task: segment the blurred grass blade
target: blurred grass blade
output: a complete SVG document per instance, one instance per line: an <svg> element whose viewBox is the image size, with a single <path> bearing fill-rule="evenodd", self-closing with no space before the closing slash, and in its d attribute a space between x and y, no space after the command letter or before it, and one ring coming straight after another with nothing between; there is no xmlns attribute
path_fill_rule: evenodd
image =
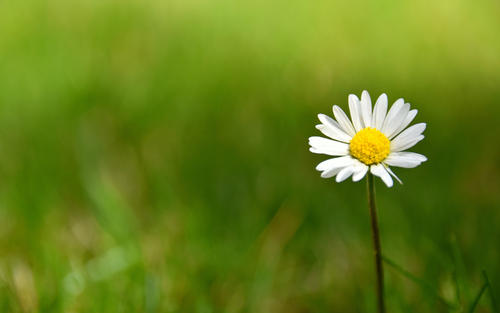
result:
<svg viewBox="0 0 500 313"><path fill-rule="evenodd" d="M461 298L462 297L460 288L459 283L458 272L455 265L455 267L452 273L453 282L455 287L455 297L458 304L459 305L462 303Z"/></svg>
<svg viewBox="0 0 500 313"><path fill-rule="evenodd" d="M116 239L126 242L135 240L135 228L133 214L131 209L121 195L118 189L115 187L110 178L105 175L99 175L96 173L91 173L95 175L88 174L84 181L87 192L93 205L90 207L103 229L110 233Z"/></svg>
<svg viewBox="0 0 500 313"><path fill-rule="evenodd" d="M456 305L450 303L442 297L440 296L438 292L432 285L425 281L415 276L385 256L382 256L383 261L388 265L395 269L401 274L421 287L425 291L430 295L434 297L447 306L451 308L456 308Z"/></svg>
<svg viewBox="0 0 500 313"><path fill-rule="evenodd" d="M496 313L499 313L497 304L493 290L493 289L490 282L486 272L487 271L483 270L482 273L485 281L488 286L490 296L492 311Z"/></svg>
<svg viewBox="0 0 500 313"><path fill-rule="evenodd" d="M486 281L481 288L479 292L474 300L474 301L471 306L471 307L468 312L471 313L473 313L475 310L484 292L488 286L488 284Z"/></svg>
<svg viewBox="0 0 500 313"><path fill-rule="evenodd" d="M135 240L136 236L136 230L135 217L132 209L128 204L126 198L116 183L117 179L111 175L108 167L103 165L101 158L104 153L105 142L95 134L91 125L86 125L80 129L79 144L79 158L81 170L81 180L90 201L90 208L102 228L116 239L122 243L127 243Z"/></svg>
<svg viewBox="0 0 500 313"><path fill-rule="evenodd" d="M471 292L465 279L466 277L465 263L463 259L461 251L455 234L452 234L451 239L452 254L453 260L455 267L455 280L457 291L457 295L459 296L458 300L461 305L463 305L469 302L471 297Z"/></svg>

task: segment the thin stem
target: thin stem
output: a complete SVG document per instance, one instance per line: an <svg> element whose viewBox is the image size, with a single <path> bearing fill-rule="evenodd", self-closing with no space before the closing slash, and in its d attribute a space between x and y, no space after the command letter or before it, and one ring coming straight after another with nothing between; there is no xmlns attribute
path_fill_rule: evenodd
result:
<svg viewBox="0 0 500 313"><path fill-rule="evenodd" d="M430 295L435 297L444 304L451 308L455 308L456 306L450 303L439 295L439 293L432 285L421 279L415 276L393 261L385 256L382 256L383 261L390 266L396 270L404 276L418 285L425 291Z"/></svg>
<svg viewBox="0 0 500 313"><path fill-rule="evenodd" d="M378 313L385 313L384 294L383 270L382 263L382 257L379 231L377 215L375 201L375 192L373 175L370 173L368 173L367 178L367 184L368 204L370 213L371 221L371 226L374 249L375 260L376 274L377 278L376 287L378 307Z"/></svg>
<svg viewBox="0 0 500 313"><path fill-rule="evenodd" d="M481 297L487 288L488 287L488 283L486 281L481 288L479 293L477 295L469 310L470 313L476 312L475 311L476 307L478 304Z"/></svg>
<svg viewBox="0 0 500 313"><path fill-rule="evenodd" d="M490 295L492 310L496 313L498 313L498 306L497 306L493 290L492 286L488 278L487 274L485 270L482 271L483 277L488 286L489 291Z"/></svg>

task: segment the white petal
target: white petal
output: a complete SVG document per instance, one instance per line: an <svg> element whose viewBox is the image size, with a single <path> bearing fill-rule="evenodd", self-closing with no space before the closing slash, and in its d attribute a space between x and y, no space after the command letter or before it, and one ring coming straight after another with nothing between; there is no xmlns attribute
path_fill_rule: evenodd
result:
<svg viewBox="0 0 500 313"><path fill-rule="evenodd" d="M356 170L352 177L352 179L355 183L356 182L362 179L366 174L369 168L368 166L360 162L361 164L361 166L356 166Z"/></svg>
<svg viewBox="0 0 500 313"><path fill-rule="evenodd" d="M376 102L373 113L372 126L379 130L380 130L382 126L386 116L388 103L387 95L385 93L381 95L380 95Z"/></svg>
<svg viewBox="0 0 500 313"><path fill-rule="evenodd" d="M354 161L354 159L350 156L344 156L342 157L338 157L329 159L324 161L320 163L316 166L316 170L321 171L332 170L330 169L337 168L342 168L348 165L352 165Z"/></svg>
<svg viewBox="0 0 500 313"><path fill-rule="evenodd" d="M401 133L395 138L391 141L391 151L401 151L401 147L414 140L424 131L426 127L426 123L420 123L412 126L407 129Z"/></svg>
<svg viewBox="0 0 500 313"><path fill-rule="evenodd" d="M343 168L344 167L339 167L341 168L333 168L329 170L322 172L320 176L323 178L330 178L338 174Z"/></svg>
<svg viewBox="0 0 500 313"><path fill-rule="evenodd" d="M405 120L409 112L410 107L410 103L405 103L395 114L392 118L392 119L388 121L386 119L386 126L383 132L388 138L392 136L395 132L402 124Z"/></svg>
<svg viewBox="0 0 500 313"><path fill-rule="evenodd" d="M341 182L343 181L352 175L354 172L355 167L353 166L349 166L344 168L337 174L336 178L336 182Z"/></svg>
<svg viewBox="0 0 500 313"><path fill-rule="evenodd" d="M334 156L342 156L348 154L349 145L348 144L317 136L312 136L314 137L309 137L309 144L311 147L309 150L314 153L331 155Z"/></svg>
<svg viewBox="0 0 500 313"><path fill-rule="evenodd" d="M407 127L413 120L417 114L418 112L419 111L415 109L410 111L409 111L405 119L398 129L395 131L393 133L389 138L390 139L394 138L397 135Z"/></svg>
<svg viewBox="0 0 500 313"><path fill-rule="evenodd" d="M319 124L314 127L317 129L326 136L334 140L342 142L349 143L352 138L348 135L345 137L341 135L331 128L330 127L323 124Z"/></svg>
<svg viewBox="0 0 500 313"><path fill-rule="evenodd" d="M322 123L322 125L317 125L316 128L318 129L324 134L332 139L349 143L352 138L352 137L345 133L337 122L328 116L323 114L318 114L318 118Z"/></svg>
<svg viewBox="0 0 500 313"><path fill-rule="evenodd" d="M419 141L423 140L425 136L424 135L420 135L413 140L408 142L405 144L399 144L396 146L392 145L392 142L391 145L391 152L397 152L405 150L410 148L417 144Z"/></svg>
<svg viewBox="0 0 500 313"><path fill-rule="evenodd" d="M413 125L407 129L397 136L394 140L401 140L405 138L413 139L418 136L424 131L426 127L426 123L420 123Z"/></svg>
<svg viewBox="0 0 500 313"><path fill-rule="evenodd" d="M356 132L353 127L352 124L345 113L344 112L339 106L335 105L333 107L333 111L335 118L339 124L342 128L348 135L353 136L357 133Z"/></svg>
<svg viewBox="0 0 500 313"><path fill-rule="evenodd" d="M391 167L385 166L385 168L389 173L392 176L401 184L403 184L402 182L395 174L390 168Z"/></svg>
<svg viewBox="0 0 500 313"><path fill-rule="evenodd" d="M335 158L324 161L319 164L316 168L318 170L323 171L321 175L321 177L325 178L329 178L334 176L338 174L343 168L351 166L357 161L350 156L345 156L343 157Z"/></svg>
<svg viewBox="0 0 500 313"><path fill-rule="evenodd" d="M393 166L407 168L413 168L419 165L423 162L427 160L427 158L421 154L410 152L392 152L383 162L387 164Z"/></svg>
<svg viewBox="0 0 500 313"><path fill-rule="evenodd" d="M371 165L370 170L372 174L381 178L383 182L388 186L386 187L392 187L393 183L393 181L391 177L383 165L383 164L380 163L376 165Z"/></svg>
<svg viewBox="0 0 500 313"><path fill-rule="evenodd" d="M372 108L371 99L368 92L366 90L362 92L361 99L361 113L362 121L364 125L364 127L372 127Z"/></svg>
<svg viewBox="0 0 500 313"><path fill-rule="evenodd" d="M397 115L397 114L404 105L404 99L400 98L401 99L396 100L394 104L391 107L388 113L380 130L385 134L385 130L387 129L388 125L390 125L395 115Z"/></svg>
<svg viewBox="0 0 500 313"><path fill-rule="evenodd" d="M357 132L364 128L364 124L362 123L361 112L361 106L360 101L356 95L350 94L348 98L350 113L352 122L356 131Z"/></svg>

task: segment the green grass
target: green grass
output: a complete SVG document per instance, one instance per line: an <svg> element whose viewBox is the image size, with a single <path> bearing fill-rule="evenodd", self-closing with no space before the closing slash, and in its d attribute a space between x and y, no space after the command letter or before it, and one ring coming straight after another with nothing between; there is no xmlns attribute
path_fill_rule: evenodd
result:
<svg viewBox="0 0 500 313"><path fill-rule="evenodd" d="M318 133L314 128L317 113L330 113L333 103L347 109L347 95L367 89L373 98L386 91L391 102L402 96L420 111L415 122L427 122L426 139L413 148L430 159L417 169L395 169L405 184L389 189L376 182L383 253L402 270L386 267L386 295L389 312L467 312L477 298L476 312L495 312L490 300L500 298L500 252L498 248L500 213L500 145L500 81L498 4L493 1L383 2L226 1L180 0L28 1L6 1L0 4L0 312L374 312L375 302L369 219L364 184L321 179L314 168L324 157L308 153L307 137ZM489 273L488 291L477 297L486 280L480 275L483 268ZM402 274L401 270L433 289L432 293Z"/></svg>

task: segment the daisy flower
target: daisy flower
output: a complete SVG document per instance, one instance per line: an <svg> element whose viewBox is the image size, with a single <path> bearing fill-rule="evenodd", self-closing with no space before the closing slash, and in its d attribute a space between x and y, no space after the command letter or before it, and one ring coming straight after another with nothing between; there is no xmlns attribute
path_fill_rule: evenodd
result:
<svg viewBox="0 0 500 313"><path fill-rule="evenodd" d="M428 159L424 156L413 152L404 151L412 147L424 138L422 134L426 127L426 123L419 123L408 127L417 114L417 110L410 110L410 104L405 102L403 98L396 100L388 112L388 100L386 94L382 94L377 100L373 109L368 91L363 91L360 99L355 95L351 94L348 98L351 121L339 106L333 105L333 112L335 119L323 114L317 115L321 123L315 127L329 138L314 136L309 138L310 152L329 155L335 157L319 163L316 169L322 172L320 177L327 178L336 176L336 181L340 182L352 176L352 181L360 181L369 171L374 175L380 177L389 188L394 184L391 176L401 183L400 179L395 175L389 166L408 168L414 168Z"/></svg>

